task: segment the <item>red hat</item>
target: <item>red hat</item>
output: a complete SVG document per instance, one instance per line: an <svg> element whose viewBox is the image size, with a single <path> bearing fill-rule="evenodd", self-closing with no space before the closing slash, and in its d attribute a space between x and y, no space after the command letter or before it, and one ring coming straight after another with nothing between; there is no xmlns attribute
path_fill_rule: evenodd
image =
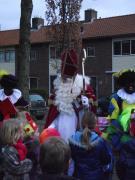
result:
<svg viewBox="0 0 135 180"><path fill-rule="evenodd" d="M39 137L40 144L43 144L47 139L47 138L55 136L56 137L60 137L60 133L54 128L46 128L48 129L44 129L41 133Z"/></svg>
<svg viewBox="0 0 135 180"><path fill-rule="evenodd" d="M67 77L71 78L75 75L77 74L78 68L78 57L74 49L69 50L64 51L63 55L62 53L61 61L62 59L61 71L62 77Z"/></svg>

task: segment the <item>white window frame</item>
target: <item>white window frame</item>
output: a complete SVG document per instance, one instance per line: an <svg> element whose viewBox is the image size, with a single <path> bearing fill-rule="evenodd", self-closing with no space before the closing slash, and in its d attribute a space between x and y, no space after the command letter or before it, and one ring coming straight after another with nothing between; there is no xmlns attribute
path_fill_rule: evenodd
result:
<svg viewBox="0 0 135 180"><path fill-rule="evenodd" d="M49 59L60 59L61 57L60 58L61 55L59 56L58 58L57 53L61 48L61 46L60 45L56 47L52 45L50 45L49 48ZM54 48L54 57L51 56L51 48ZM61 52L59 53L61 54Z"/></svg>
<svg viewBox="0 0 135 180"><path fill-rule="evenodd" d="M13 48L2 48L1 50L0 48L0 53L3 53L3 60L0 60L0 63L15 63L15 49ZM14 58L12 60L12 55L14 54ZM7 53L8 55L9 58L7 60ZM11 54L12 52L13 54Z"/></svg>
<svg viewBox="0 0 135 180"><path fill-rule="evenodd" d="M135 40L135 38L124 38L122 39L117 39L112 41L112 55L115 56L132 56L133 55L134 57L135 54L132 54L131 51L131 41L134 40ZM122 54L122 41L125 41L128 40L130 41L130 53L128 54ZM116 55L114 53L114 43L116 42L120 42L121 43L120 46L121 50L120 54Z"/></svg>

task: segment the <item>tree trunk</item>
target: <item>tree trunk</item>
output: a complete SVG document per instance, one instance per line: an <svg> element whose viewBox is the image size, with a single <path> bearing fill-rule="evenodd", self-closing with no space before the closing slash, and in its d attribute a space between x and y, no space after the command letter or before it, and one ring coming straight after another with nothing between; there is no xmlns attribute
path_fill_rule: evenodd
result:
<svg viewBox="0 0 135 180"><path fill-rule="evenodd" d="M29 91L29 70L30 52L30 38L31 22L31 18L33 6L32 0L21 0L21 10L20 27L20 31L19 44L19 48L17 60L17 74L19 81L19 87L22 92L24 97L27 99L28 99Z"/></svg>

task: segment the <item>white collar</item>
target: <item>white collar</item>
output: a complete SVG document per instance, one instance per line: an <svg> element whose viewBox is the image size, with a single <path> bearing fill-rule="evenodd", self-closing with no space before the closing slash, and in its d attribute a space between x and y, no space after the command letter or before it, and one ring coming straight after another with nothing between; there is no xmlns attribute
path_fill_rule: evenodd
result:
<svg viewBox="0 0 135 180"><path fill-rule="evenodd" d="M124 89L120 89L117 91L117 95L123 100L124 100L129 104L134 104L135 102L135 92L131 94L128 94Z"/></svg>
<svg viewBox="0 0 135 180"><path fill-rule="evenodd" d="M15 104L22 95L21 91L17 89L13 89L13 93L9 96L8 96L4 93L4 89L0 89L0 101L2 101L6 99L6 97L7 99L8 97L12 104Z"/></svg>

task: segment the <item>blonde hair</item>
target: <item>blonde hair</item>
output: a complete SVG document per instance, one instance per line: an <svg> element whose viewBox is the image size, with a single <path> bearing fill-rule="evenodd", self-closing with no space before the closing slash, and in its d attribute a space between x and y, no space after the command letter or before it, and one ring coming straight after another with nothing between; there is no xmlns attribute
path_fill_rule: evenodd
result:
<svg viewBox="0 0 135 180"><path fill-rule="evenodd" d="M0 142L1 144L6 145L15 144L22 136L22 132L23 132L22 128L22 124L21 121L16 118L12 118L12 119L5 120L3 123L1 128L0 129Z"/></svg>
<svg viewBox="0 0 135 180"><path fill-rule="evenodd" d="M89 139L91 135L91 131L95 129L93 128L95 128L97 119L94 113L89 111L85 111L82 119L82 123L83 131L81 139L81 143L85 145L86 145L87 150L89 150L93 147L92 146Z"/></svg>

